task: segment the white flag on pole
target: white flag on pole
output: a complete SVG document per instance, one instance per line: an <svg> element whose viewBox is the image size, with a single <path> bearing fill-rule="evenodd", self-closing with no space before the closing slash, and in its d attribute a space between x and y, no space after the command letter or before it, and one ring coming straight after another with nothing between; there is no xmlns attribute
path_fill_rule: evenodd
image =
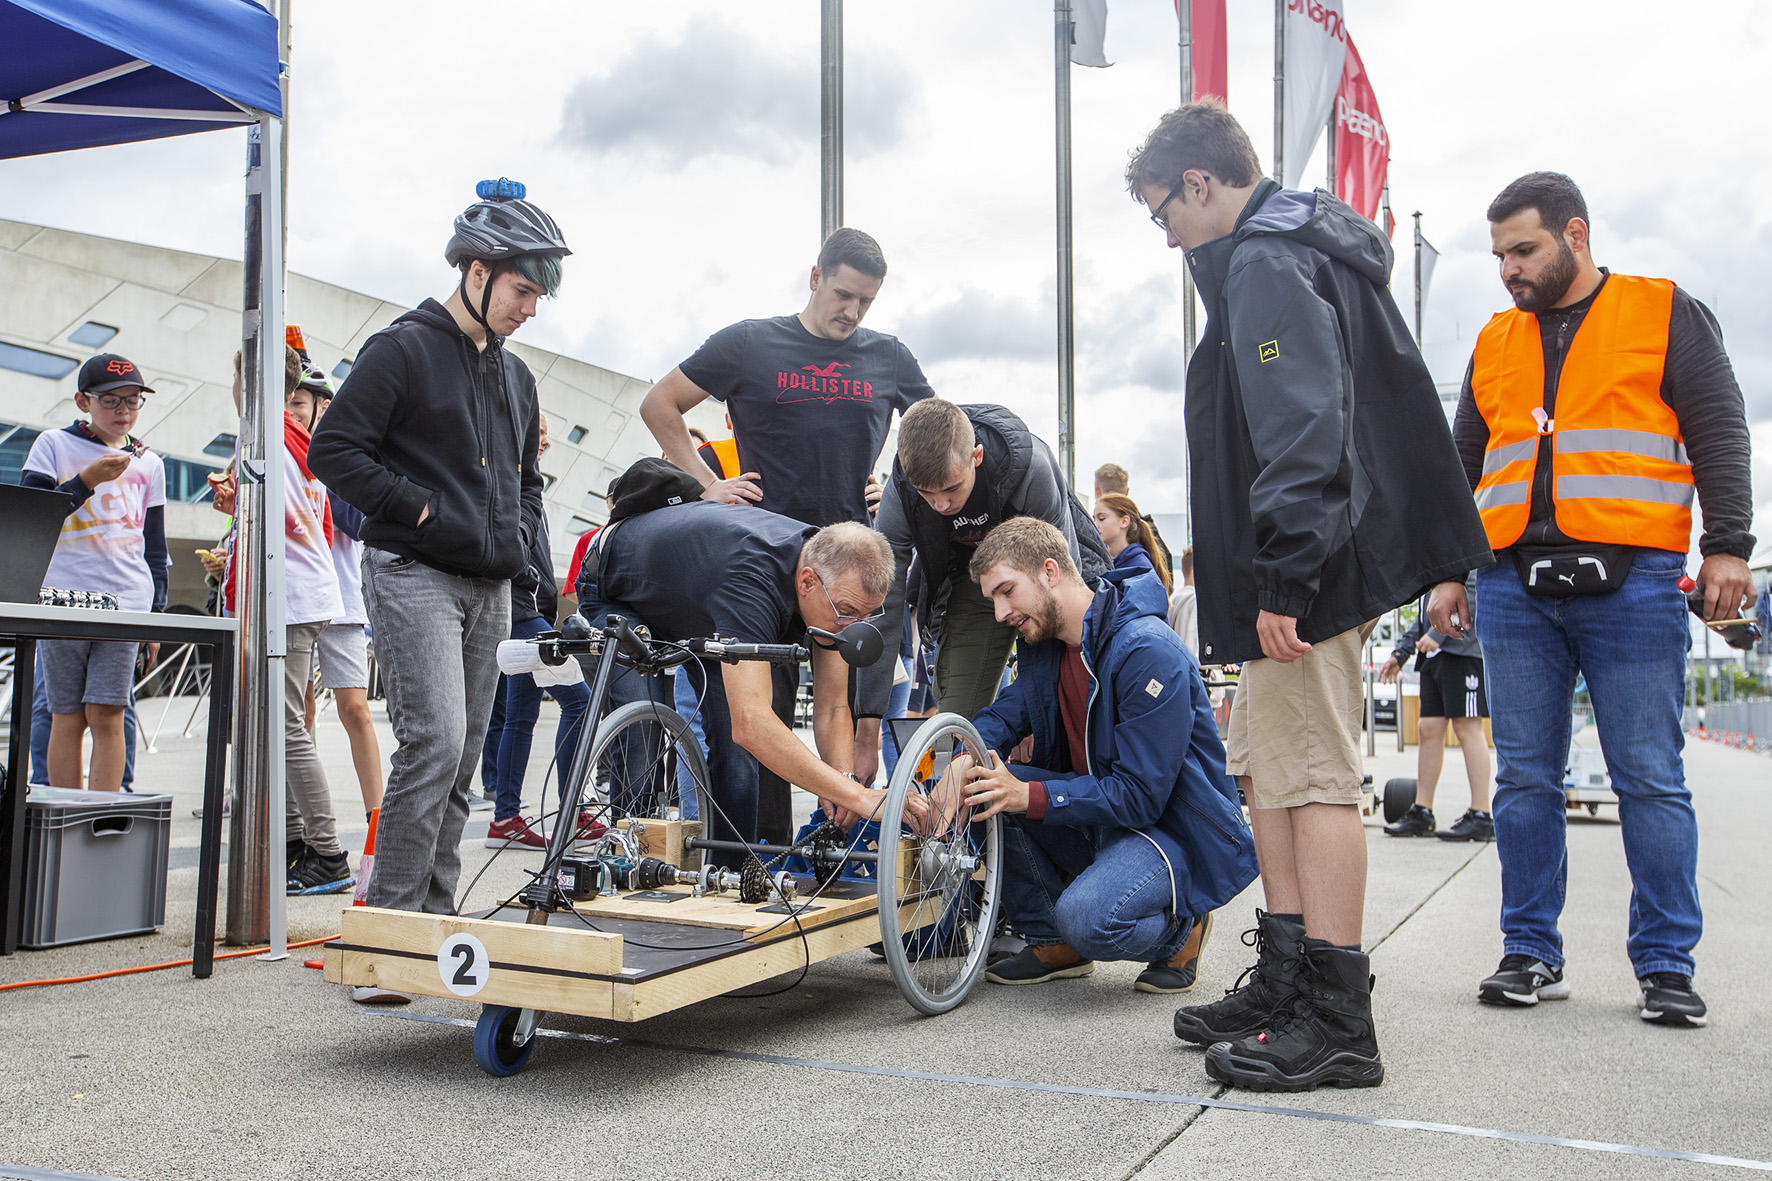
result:
<svg viewBox="0 0 1772 1181"><path fill-rule="evenodd" d="M1343 75L1347 38L1342 12L1344 0L1287 0L1284 28L1284 187L1299 188L1313 149L1326 128Z"/></svg>
<svg viewBox="0 0 1772 1181"><path fill-rule="evenodd" d="M1105 58L1105 28L1107 17L1107 0L1072 0L1073 38L1070 54L1071 61L1078 65L1090 67L1109 67L1112 63ZM1340 69L1338 64L1337 69L1338 80Z"/></svg>
<svg viewBox="0 0 1772 1181"><path fill-rule="evenodd" d="M1431 245L1423 235L1419 238L1420 250L1420 276L1421 304L1425 308L1427 301L1432 274L1439 255L1438 250Z"/></svg>

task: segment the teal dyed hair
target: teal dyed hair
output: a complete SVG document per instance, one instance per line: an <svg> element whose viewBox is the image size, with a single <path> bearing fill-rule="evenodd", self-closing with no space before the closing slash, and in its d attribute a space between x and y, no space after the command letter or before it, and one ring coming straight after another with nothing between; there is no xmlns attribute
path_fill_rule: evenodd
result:
<svg viewBox="0 0 1772 1181"><path fill-rule="evenodd" d="M542 288L550 296L557 295L563 276L562 256L550 253L527 253L515 256L508 260L511 266L531 282Z"/></svg>

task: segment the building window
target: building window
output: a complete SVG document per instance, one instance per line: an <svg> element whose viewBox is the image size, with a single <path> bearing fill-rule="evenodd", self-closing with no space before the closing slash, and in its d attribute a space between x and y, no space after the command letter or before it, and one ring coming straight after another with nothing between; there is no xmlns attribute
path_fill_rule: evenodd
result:
<svg viewBox="0 0 1772 1181"><path fill-rule="evenodd" d="M346 358L340 360L331 371L332 376L342 382L348 377L354 366L350 359Z"/></svg>
<svg viewBox="0 0 1772 1181"><path fill-rule="evenodd" d="M557 477L542 471L543 487L544 495L550 491L553 486L557 481Z"/></svg>
<svg viewBox="0 0 1772 1181"><path fill-rule="evenodd" d="M580 425L576 425L571 428L567 435L567 441L572 444L576 445L586 436L588 432L586 428Z"/></svg>
<svg viewBox="0 0 1772 1181"><path fill-rule="evenodd" d="M101 348L117 335L118 328L89 321L84 323L67 337L70 342L83 347L95 349Z"/></svg>
<svg viewBox="0 0 1772 1181"><path fill-rule="evenodd" d="M203 453L231 459L235 455L237 440L237 435L223 432L219 434L202 448Z"/></svg>
<svg viewBox="0 0 1772 1181"><path fill-rule="evenodd" d="M64 378L78 367L79 361L50 353L0 342L0 367L53 380Z"/></svg>
<svg viewBox="0 0 1772 1181"><path fill-rule="evenodd" d="M597 523L584 517L575 515L569 520L566 532L575 537L581 536L588 531L597 527Z"/></svg>
<svg viewBox="0 0 1772 1181"><path fill-rule="evenodd" d="M20 482L23 464L27 458L32 445L40 433L37 429L0 423L0 483L16 484Z"/></svg>
<svg viewBox="0 0 1772 1181"><path fill-rule="evenodd" d="M162 456L165 481L165 494L169 502L200 503L212 500L213 490L206 477L222 470L212 465L200 464L170 457Z"/></svg>

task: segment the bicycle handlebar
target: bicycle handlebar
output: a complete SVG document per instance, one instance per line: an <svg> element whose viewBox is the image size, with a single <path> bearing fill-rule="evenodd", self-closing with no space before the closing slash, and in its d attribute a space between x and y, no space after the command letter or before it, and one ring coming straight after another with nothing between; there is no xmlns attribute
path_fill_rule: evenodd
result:
<svg viewBox="0 0 1772 1181"><path fill-rule="evenodd" d="M797 663L808 658L809 650L803 645L742 643L713 637L688 639L678 642L652 640L645 627L594 628L575 615L578 627L569 620L561 632L547 632L526 641L511 641L500 646L500 670L508 674L535 672L534 661L556 668L575 656L600 656L610 641L616 642L624 664L662 671L679 666L696 657L733 664L743 661Z"/></svg>

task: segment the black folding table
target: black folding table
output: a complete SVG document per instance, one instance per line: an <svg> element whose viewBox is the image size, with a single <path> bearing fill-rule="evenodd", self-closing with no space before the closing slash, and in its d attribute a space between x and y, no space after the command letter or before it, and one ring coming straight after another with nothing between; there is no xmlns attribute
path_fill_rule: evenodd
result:
<svg viewBox="0 0 1772 1181"><path fill-rule="evenodd" d="M212 666L194 946L192 975L206 979L212 972L222 839L222 818L237 620L201 616L0 603L0 647L14 647L13 695L6 778L0 804L0 956L16 952L23 904L23 851L27 790L26 771L30 742L36 641L43 639L102 640L193 644L210 648Z"/></svg>

